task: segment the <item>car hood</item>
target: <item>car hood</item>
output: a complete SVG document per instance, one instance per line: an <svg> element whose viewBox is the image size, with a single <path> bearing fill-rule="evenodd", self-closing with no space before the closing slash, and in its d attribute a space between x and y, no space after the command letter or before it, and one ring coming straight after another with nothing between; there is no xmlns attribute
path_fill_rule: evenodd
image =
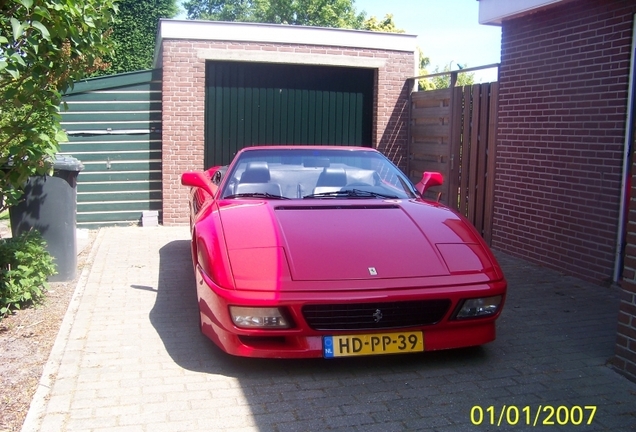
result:
<svg viewBox="0 0 636 432"><path fill-rule="evenodd" d="M219 209L232 270L238 287L275 279L287 279L295 281L334 281L431 277L470 272L483 272L492 268L493 264L476 233L461 217L445 207L421 201L405 200L363 202L350 200L310 204L289 204L276 201L254 201L221 205Z"/></svg>

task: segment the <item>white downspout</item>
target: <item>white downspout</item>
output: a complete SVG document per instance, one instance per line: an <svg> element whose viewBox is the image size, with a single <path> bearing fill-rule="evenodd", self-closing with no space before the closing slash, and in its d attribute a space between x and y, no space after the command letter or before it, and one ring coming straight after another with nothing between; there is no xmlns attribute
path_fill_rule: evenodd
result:
<svg viewBox="0 0 636 432"><path fill-rule="evenodd" d="M613 282L617 283L621 273L622 261L622 254L624 247L624 239L625 211L629 204L627 201L627 177L630 173L631 157L631 143L633 138L632 133L634 118L633 114L634 96L634 80L636 57L636 15L634 15L633 34L628 87L627 112L624 148L620 203L616 245L615 261L614 265Z"/></svg>

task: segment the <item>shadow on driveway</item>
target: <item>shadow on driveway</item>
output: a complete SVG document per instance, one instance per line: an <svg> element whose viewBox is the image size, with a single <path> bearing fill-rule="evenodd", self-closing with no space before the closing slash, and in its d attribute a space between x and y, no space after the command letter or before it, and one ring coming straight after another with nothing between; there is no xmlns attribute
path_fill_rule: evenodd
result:
<svg viewBox="0 0 636 432"><path fill-rule="evenodd" d="M408 355L352 358L329 360L270 360L237 358L225 354L199 332L197 304L189 241L173 241L160 250L159 284L156 303L149 316L171 358L183 369L238 379L259 430L295 430L354 429L367 430L372 426L382 430L475 430L470 417L471 409L476 406L516 406L520 411L528 405L534 413L540 406L598 406L594 422L584 430L636 430L633 409L636 398L636 386L604 365L613 354L618 306L618 292L594 285L525 262L503 254L497 254L509 282L509 295L498 325L497 341L482 347Z"/></svg>
<svg viewBox="0 0 636 432"><path fill-rule="evenodd" d="M215 344L200 333L198 325L198 313L195 282L190 255L190 241L173 241L160 250L160 263L159 283L156 302L150 314L150 320L160 336L171 358L184 369L200 372L220 374L241 378L247 372L267 375L276 370L292 371L297 367L332 371L352 367L359 371L367 367L373 369L380 367L398 367L425 362L431 366L472 364L488 362L488 351L482 347L398 356L365 357L363 360L350 358L328 360L316 359L287 360L283 359L250 359L231 356L221 351ZM155 290L145 287L137 286L133 288Z"/></svg>

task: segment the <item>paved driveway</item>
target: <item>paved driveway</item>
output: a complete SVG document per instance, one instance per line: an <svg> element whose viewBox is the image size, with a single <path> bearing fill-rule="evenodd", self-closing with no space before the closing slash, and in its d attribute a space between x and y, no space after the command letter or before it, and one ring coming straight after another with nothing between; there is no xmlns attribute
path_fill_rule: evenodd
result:
<svg viewBox="0 0 636 432"><path fill-rule="evenodd" d="M481 348L398 356L332 360L283 361L233 358L222 353L199 333L187 227L102 228L91 251L92 267L84 271L22 431L32 431L287 431L330 430L391 431L414 430L449 431L538 430L544 421L555 422L550 430L636 430L636 385L605 366L613 353L618 309L617 291L597 286L498 254L509 282L509 298L498 324L498 340Z"/></svg>

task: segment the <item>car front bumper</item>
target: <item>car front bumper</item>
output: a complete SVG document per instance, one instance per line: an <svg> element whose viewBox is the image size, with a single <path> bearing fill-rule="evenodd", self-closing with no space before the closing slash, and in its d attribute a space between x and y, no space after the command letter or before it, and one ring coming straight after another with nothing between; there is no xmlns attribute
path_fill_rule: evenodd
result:
<svg viewBox="0 0 636 432"><path fill-rule="evenodd" d="M340 335L384 333L419 330L423 332L424 342L424 351L430 351L482 345L494 340L496 335L495 324L503 306L503 299L496 314L492 316L465 320L452 320L453 316L459 303L466 298L485 297L496 295L505 296L506 284L504 280L465 287L448 287L437 289L412 287L380 293L376 291L337 292L282 292L266 295L262 292L230 290L219 287L197 266L196 280L202 332L224 351L237 356L264 358L310 358L323 357L323 337ZM308 326L302 314L302 307L309 304L326 303L330 304L371 302L379 299L397 302L439 298L449 299L451 304L443 318L435 324L408 328L349 330L315 330ZM236 327L230 318L229 305L255 307L284 307L293 321L293 327L288 329L246 329Z"/></svg>

